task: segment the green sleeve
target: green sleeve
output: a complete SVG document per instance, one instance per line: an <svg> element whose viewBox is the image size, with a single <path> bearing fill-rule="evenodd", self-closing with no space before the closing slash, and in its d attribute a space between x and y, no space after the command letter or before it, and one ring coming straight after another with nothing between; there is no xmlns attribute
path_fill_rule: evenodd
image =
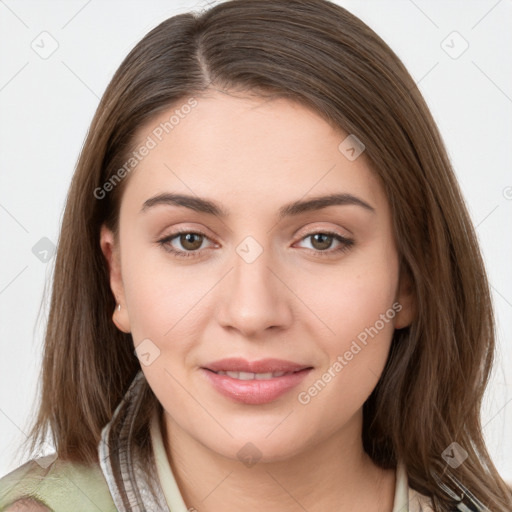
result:
<svg viewBox="0 0 512 512"><path fill-rule="evenodd" d="M54 512L68 512L72 511L89 512L117 512L106 482L98 464L89 466L56 459L51 465L44 464L44 459L31 460L0 479L0 512L16 501L24 497L31 497L39 501Z"/></svg>

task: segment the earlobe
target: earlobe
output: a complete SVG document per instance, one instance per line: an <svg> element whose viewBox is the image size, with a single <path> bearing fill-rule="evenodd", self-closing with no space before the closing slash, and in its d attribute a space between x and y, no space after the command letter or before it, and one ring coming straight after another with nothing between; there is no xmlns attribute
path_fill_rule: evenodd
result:
<svg viewBox="0 0 512 512"><path fill-rule="evenodd" d="M395 329L401 329L410 326L416 315L416 297L414 287L412 283L412 279L407 272L401 272L396 300L400 306L400 309L395 317Z"/></svg>
<svg viewBox="0 0 512 512"><path fill-rule="evenodd" d="M123 311L120 302L116 306L112 316L112 320L113 322L119 330L125 333L131 333L130 328L129 319L127 311Z"/></svg>
<svg viewBox="0 0 512 512"><path fill-rule="evenodd" d="M110 287L116 301L115 309L112 315L112 319L117 328L123 332L127 333L131 332L130 323L126 303L124 291L119 253L119 248L112 231L103 224L100 231L100 246L108 266Z"/></svg>

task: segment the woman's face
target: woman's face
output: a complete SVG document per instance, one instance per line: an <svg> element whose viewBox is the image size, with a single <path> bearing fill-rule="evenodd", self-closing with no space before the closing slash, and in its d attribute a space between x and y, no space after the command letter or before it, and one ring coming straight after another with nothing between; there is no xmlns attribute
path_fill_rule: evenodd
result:
<svg viewBox="0 0 512 512"><path fill-rule="evenodd" d="M364 150L351 139L342 131L334 129L313 111L290 101L240 98L216 92L210 96L182 102L138 130L136 148L149 148L138 152L138 163L128 178L121 205L119 246L115 247L111 232L103 228L101 246L110 264L112 289L122 309L114 313L115 324L131 334L146 378L164 408L166 424L214 452L235 459L248 450L265 460L281 460L308 449L337 433L350 432L360 435L362 405L376 385L385 364L394 330L410 323L411 305L407 287L401 282L389 206L383 189L371 171ZM332 202L319 198L337 195Z"/></svg>

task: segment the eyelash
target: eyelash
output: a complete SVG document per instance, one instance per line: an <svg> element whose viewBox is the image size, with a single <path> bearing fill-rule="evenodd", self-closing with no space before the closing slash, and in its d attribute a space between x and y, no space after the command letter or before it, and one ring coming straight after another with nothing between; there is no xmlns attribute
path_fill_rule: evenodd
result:
<svg viewBox="0 0 512 512"><path fill-rule="evenodd" d="M326 230L326 231L320 230L322 231L315 231L301 238L300 241L308 238L316 234L320 234L332 236L342 244L336 249L323 251L311 249L307 249L308 251L312 251L315 257L325 258L326 257L330 257L347 251L354 245L355 241L351 239L342 236L334 232ZM192 234L202 236L208 239L208 238L205 234L198 231L183 229L184 230L179 230L157 241L158 245L163 248L167 252L171 253L178 258L184 258L197 257L201 250L189 251L180 251L173 248L169 244L173 239L182 234Z"/></svg>

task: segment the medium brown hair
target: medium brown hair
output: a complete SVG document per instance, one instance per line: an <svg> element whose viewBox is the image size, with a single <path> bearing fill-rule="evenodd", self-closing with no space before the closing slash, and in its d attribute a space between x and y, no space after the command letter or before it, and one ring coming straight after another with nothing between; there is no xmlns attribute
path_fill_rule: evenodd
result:
<svg viewBox="0 0 512 512"><path fill-rule="evenodd" d="M476 236L437 127L413 79L393 51L367 25L341 7L324 0L232 0L199 14L187 13L169 18L146 35L125 58L103 95L84 144L69 191L58 246L44 352L40 408L31 433L32 450L50 432L60 458L72 461L96 462L100 433L140 367L130 335L117 330L110 317L116 304L109 285L108 267L99 246L100 228L104 222L117 234L121 197L129 175L100 200L94 192L114 177L133 149L135 130L162 111L191 97L200 98L208 89L233 90L268 98L287 98L309 107L329 122L362 140L374 173L379 177L389 200L402 271L410 275L416 299L416 317L410 327L395 331L387 364L378 384L364 406L363 445L376 464L391 469L401 460L406 466L410 486L434 498L436 510L448 510L454 505L434 479L433 471L442 476L447 466L440 454L455 440L468 452L468 458L454 472L458 480L492 510L510 510L510 494L487 453L482 434L479 411L493 360L495 337L490 292ZM148 423L152 409L160 406L150 388L146 387L145 410L140 413L134 441L150 456Z"/></svg>

